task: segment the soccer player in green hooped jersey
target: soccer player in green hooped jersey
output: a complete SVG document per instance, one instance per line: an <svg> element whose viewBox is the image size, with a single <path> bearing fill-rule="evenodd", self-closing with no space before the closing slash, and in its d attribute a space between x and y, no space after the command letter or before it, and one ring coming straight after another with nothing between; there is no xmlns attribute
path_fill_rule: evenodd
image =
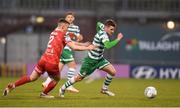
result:
<svg viewBox="0 0 180 108"><path fill-rule="evenodd" d="M67 64L68 68L67 77L69 79L73 77L75 75L76 63L74 59L73 53L74 54L72 50L69 46L65 46L62 54L60 60L59 67L60 71L62 70L63 66ZM75 35L74 38L75 36L74 40L77 41L81 41L83 38L81 34L80 35L80 30L78 26L73 23L75 19L75 14L72 12L67 12L65 16L65 20L69 22L70 24L68 28L68 32L71 33L72 33L72 38L74 34ZM69 86L67 89L67 90L72 92L77 93L80 91L78 90L72 86ZM46 81L41 84L45 87L46 87L52 79L49 76ZM88 43L87 44L88 46Z"/></svg>
<svg viewBox="0 0 180 108"><path fill-rule="evenodd" d="M91 74L97 69L103 70L103 71L107 73L105 80L101 89L101 93L105 94L109 96L115 96L115 94L113 92L109 91L108 87L110 84L112 80L113 76L115 76L116 72L116 71L112 64L107 60L103 57L103 54L105 49L109 49L116 45L123 37L124 36L120 33L118 34L116 39L112 41L109 40L109 36L112 36L116 28L116 24L113 20L109 19L110 20L106 20L106 21L104 24L104 28L102 27L100 27L100 29L95 36L93 41L93 45L96 45L97 47L96 49L89 51L88 50L88 55L84 60L79 73L75 76L73 77L64 84L63 85L60 89L59 94L62 97L64 97L65 91L68 87L73 85L75 83L82 80L83 79L87 76ZM104 29L101 29L102 28Z"/></svg>
<svg viewBox="0 0 180 108"><path fill-rule="evenodd" d="M85 82L88 83L90 83L96 79L100 78L100 73L95 73L97 74L94 74L88 77ZM97 22L96 25L96 32L99 32L104 30L104 24L100 22Z"/></svg>

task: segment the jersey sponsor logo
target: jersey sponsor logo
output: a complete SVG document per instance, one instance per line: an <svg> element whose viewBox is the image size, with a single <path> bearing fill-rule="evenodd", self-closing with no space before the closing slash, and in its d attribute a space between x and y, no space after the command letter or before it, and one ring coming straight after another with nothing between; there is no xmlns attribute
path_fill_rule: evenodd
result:
<svg viewBox="0 0 180 108"><path fill-rule="evenodd" d="M157 72L156 69L152 68L154 67L148 66L139 66L135 68L132 70L132 77L137 78L155 78L157 76Z"/></svg>

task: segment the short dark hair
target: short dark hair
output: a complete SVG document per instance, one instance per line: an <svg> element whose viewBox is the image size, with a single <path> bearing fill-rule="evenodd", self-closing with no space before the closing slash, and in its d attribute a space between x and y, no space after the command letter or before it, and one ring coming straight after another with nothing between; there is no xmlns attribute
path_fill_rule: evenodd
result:
<svg viewBox="0 0 180 108"><path fill-rule="evenodd" d="M65 14L65 18L67 15L71 15L75 17L75 13L71 11L69 11Z"/></svg>
<svg viewBox="0 0 180 108"><path fill-rule="evenodd" d="M116 22L114 21L115 20L109 19L105 21L105 26L111 26L116 27Z"/></svg>
<svg viewBox="0 0 180 108"><path fill-rule="evenodd" d="M58 24L60 23L64 23L71 24L63 18L61 18L58 20Z"/></svg>

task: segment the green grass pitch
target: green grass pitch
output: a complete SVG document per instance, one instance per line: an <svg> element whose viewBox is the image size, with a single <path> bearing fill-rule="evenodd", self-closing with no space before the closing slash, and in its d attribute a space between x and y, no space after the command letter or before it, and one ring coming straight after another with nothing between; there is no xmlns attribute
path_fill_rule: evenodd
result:
<svg viewBox="0 0 180 108"><path fill-rule="evenodd" d="M163 80L153 79L149 80L141 79L113 79L110 88L116 95L115 97L111 97L104 95L100 93L100 89L102 85L103 81L103 79L93 81L92 83L88 84L85 83L85 81L80 82L75 84L75 87L79 89L80 91L81 92L76 94L72 93L66 93L64 98L62 98L58 97L58 91L59 87L63 84L65 80L61 80L54 90L50 92L50 94L55 96L55 98L53 99L48 99L40 98L39 95L41 91L41 85L42 79L39 79L36 81L17 88L13 91L6 97L0 96L0 107L56 107L60 106L65 107L176 107L180 107L180 80L170 79ZM156 98L152 99L147 99L144 95L144 88L151 85L157 88L158 94ZM18 78L0 78L0 92L2 93L6 85L11 81L14 81Z"/></svg>

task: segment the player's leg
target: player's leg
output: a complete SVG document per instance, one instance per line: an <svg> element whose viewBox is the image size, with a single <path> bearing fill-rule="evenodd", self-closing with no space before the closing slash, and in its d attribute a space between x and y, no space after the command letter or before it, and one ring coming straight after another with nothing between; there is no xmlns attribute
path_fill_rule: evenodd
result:
<svg viewBox="0 0 180 108"><path fill-rule="evenodd" d="M40 73L38 73L35 69L31 74L30 76L25 76L21 77L21 78L13 83L8 84L8 85L5 89L3 93L3 96L7 96L9 92L17 87L25 84L36 80L40 77Z"/></svg>
<svg viewBox="0 0 180 108"><path fill-rule="evenodd" d="M108 86L109 88L110 83L111 83L113 78L115 75L116 71L112 64L109 64L107 65L100 70L102 70L106 72L107 72L104 82L102 88L101 93L106 94L110 96L115 96L115 94L113 92L109 91Z"/></svg>
<svg viewBox="0 0 180 108"><path fill-rule="evenodd" d="M72 51L68 49L64 49L62 54L61 57L60 61L65 64L67 64L68 68L67 76L68 80L72 78L75 74L76 64L73 56L73 52ZM79 92L80 91L76 89L72 86L71 86L69 87L68 87L67 91L69 91L75 93Z"/></svg>
<svg viewBox="0 0 180 108"><path fill-rule="evenodd" d="M52 78L48 76L46 80L46 81L43 82L42 85L43 88L46 88L48 85L53 79ZM59 69L60 73L61 71L64 66L65 65L61 62L59 62Z"/></svg>
<svg viewBox="0 0 180 108"><path fill-rule="evenodd" d="M45 98L53 98L55 97L48 94L51 90L54 90L52 89L56 86L60 79L60 75L59 68L58 64L54 64L46 63L45 68L47 72L51 79L54 79L46 86L48 87L44 88L40 95L40 97Z"/></svg>
<svg viewBox="0 0 180 108"><path fill-rule="evenodd" d="M69 81L75 74L76 69L75 71L76 68L76 64L74 60L72 61L71 61L67 63L68 69L67 77ZM78 93L80 91L78 90L72 86L70 86L67 88L67 92L68 91L75 93Z"/></svg>
<svg viewBox="0 0 180 108"><path fill-rule="evenodd" d="M48 76L46 80L42 83L42 87L44 88L48 87L46 86L54 79L52 79Z"/></svg>
<svg viewBox="0 0 180 108"><path fill-rule="evenodd" d="M83 79L87 76L91 74L96 68L95 65L96 67L96 63L95 63L88 58L85 58L81 67L80 71L77 75L72 77L71 79L64 83L62 87L60 88L59 93L60 91L60 96L63 97L64 97L65 90L70 86L71 86L75 83L82 80Z"/></svg>
<svg viewBox="0 0 180 108"><path fill-rule="evenodd" d="M68 69L67 78L68 80L72 78L75 74L76 69L75 71L76 68L76 64L74 60L72 61L71 61L67 63Z"/></svg>
<svg viewBox="0 0 180 108"><path fill-rule="evenodd" d="M59 90L59 95L60 97L64 97L65 91L66 89L67 91L67 87L68 88L77 82L82 80L84 77L78 74L75 76L74 76L62 85L62 86Z"/></svg>
<svg viewBox="0 0 180 108"><path fill-rule="evenodd" d="M55 97L48 94L51 90L55 89L54 88L58 83L60 79L60 76L58 75L55 76L51 76L50 78L52 79L49 83L46 88L44 88L40 95L40 97L45 98L53 98Z"/></svg>

